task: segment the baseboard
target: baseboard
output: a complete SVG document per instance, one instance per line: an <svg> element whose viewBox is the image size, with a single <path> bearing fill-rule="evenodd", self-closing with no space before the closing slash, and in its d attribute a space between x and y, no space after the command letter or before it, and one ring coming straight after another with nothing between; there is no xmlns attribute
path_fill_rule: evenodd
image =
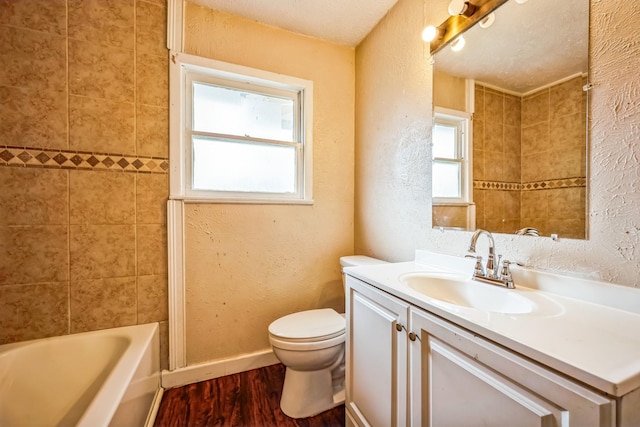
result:
<svg viewBox="0 0 640 427"><path fill-rule="evenodd" d="M164 370L162 373L162 387L166 389L172 388L233 374L276 364L279 362L271 349L243 355L232 358L212 361L189 366L171 371Z"/></svg>

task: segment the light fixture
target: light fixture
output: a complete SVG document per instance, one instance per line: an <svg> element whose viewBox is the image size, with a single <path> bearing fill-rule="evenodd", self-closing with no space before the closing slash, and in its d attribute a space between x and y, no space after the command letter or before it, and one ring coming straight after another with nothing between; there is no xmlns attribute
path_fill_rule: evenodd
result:
<svg viewBox="0 0 640 427"><path fill-rule="evenodd" d="M451 50L456 52L462 50L465 44L465 40L463 36L458 36L451 44Z"/></svg>
<svg viewBox="0 0 640 427"><path fill-rule="evenodd" d="M430 42L434 40L439 37L443 36L444 32L443 30L432 25L428 25L430 26L425 27L422 33L422 39L426 42Z"/></svg>
<svg viewBox="0 0 640 427"><path fill-rule="evenodd" d="M469 17L476 11L476 6L469 1L463 0L451 0L451 1L448 7L448 11L451 16L460 15L464 16Z"/></svg>
<svg viewBox="0 0 640 427"><path fill-rule="evenodd" d="M480 27L485 29L488 28L494 23L495 19L495 13L492 12L481 20L479 24Z"/></svg>
<svg viewBox="0 0 640 427"><path fill-rule="evenodd" d="M517 2L515 3L522 4L523 4L527 2L529 0L514 0Z"/></svg>

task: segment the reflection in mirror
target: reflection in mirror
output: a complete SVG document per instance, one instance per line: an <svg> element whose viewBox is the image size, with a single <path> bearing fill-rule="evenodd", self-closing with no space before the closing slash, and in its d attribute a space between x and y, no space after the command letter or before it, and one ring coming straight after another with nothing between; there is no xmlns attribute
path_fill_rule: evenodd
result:
<svg viewBox="0 0 640 427"><path fill-rule="evenodd" d="M476 25L464 33L465 47L456 53L446 46L434 55L434 101L436 124L439 111L462 115L472 113L472 120L461 151L469 163L468 198L433 198L433 227L468 229L482 228L494 232L585 239L587 226L585 217L587 194L586 184L588 56L589 0L543 0L523 1L509 0L495 11L495 21L487 28ZM459 174L458 178L464 186L465 177ZM436 163L443 160L434 157L434 171Z"/></svg>

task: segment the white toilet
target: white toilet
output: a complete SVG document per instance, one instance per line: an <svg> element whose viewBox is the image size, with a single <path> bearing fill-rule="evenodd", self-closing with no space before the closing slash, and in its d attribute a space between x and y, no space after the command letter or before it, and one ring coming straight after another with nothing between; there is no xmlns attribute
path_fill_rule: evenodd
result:
<svg viewBox="0 0 640 427"><path fill-rule="evenodd" d="M344 365L345 317L334 310L326 308L310 310L289 314L274 321L268 327L270 343L276 356L286 368L285 378L281 400L281 409L288 416L294 418L304 418L312 416L344 403L345 396L344 381ZM363 256L347 256L339 258L342 267L379 264L385 261Z"/></svg>

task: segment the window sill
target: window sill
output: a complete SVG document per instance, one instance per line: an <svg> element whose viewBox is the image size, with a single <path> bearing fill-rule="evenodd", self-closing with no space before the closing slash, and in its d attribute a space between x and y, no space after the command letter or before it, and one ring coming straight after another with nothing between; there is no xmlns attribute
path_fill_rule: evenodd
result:
<svg viewBox="0 0 640 427"><path fill-rule="evenodd" d="M239 204L282 205L313 205L315 200L311 199L257 199L223 198L202 198L186 197L174 196L169 198L172 200L181 200L186 204Z"/></svg>
<svg viewBox="0 0 640 427"><path fill-rule="evenodd" d="M435 199L432 203L432 206L449 206L462 207L466 207L475 205L475 203L471 202L459 202L439 201L435 201Z"/></svg>

